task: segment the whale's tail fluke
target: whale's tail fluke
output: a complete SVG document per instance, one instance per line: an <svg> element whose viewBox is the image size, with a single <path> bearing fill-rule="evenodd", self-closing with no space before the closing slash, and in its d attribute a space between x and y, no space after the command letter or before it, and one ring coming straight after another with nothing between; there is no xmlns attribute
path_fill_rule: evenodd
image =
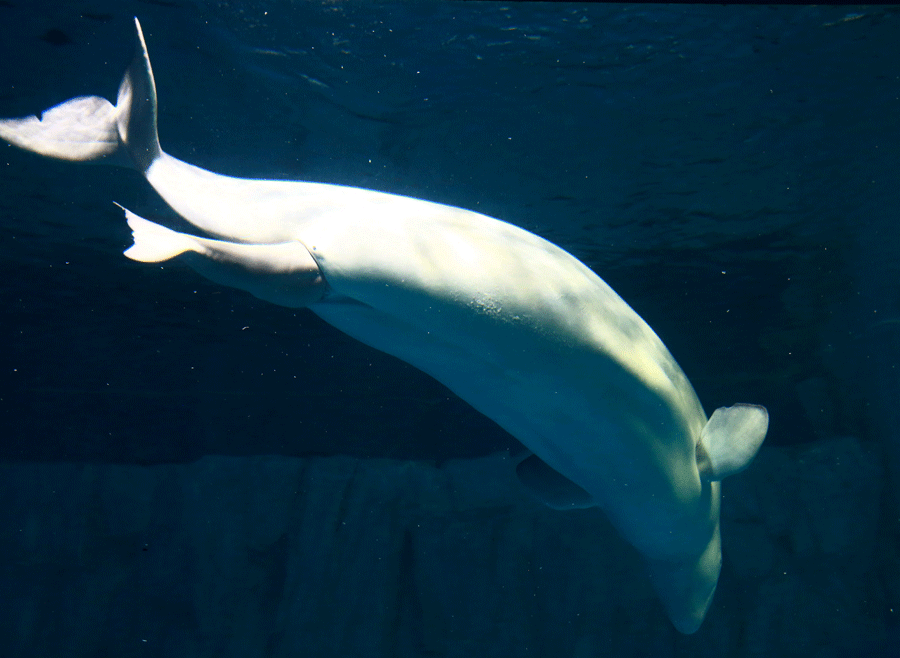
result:
<svg viewBox="0 0 900 658"><path fill-rule="evenodd" d="M119 88L117 102L117 124L119 138L130 156L135 166L141 171L146 171L149 167L161 154L157 131L157 100L155 83L143 34L139 21L135 18L137 37L137 51L134 59L125 74Z"/></svg>
<svg viewBox="0 0 900 658"><path fill-rule="evenodd" d="M46 156L71 161L95 161L104 160L115 154L119 148L119 141L115 107L108 100L98 97L78 97L44 111L40 120L37 116L0 120L0 138L20 148Z"/></svg>
<svg viewBox="0 0 900 658"><path fill-rule="evenodd" d="M64 160L84 162L105 162L111 164L133 166L144 172L161 153L157 135L157 106L155 84L140 24L135 18L138 41L136 57L126 72L119 89L116 106L103 98L95 96L73 98L44 112L41 117L33 116L15 119L0 120L0 138L18 147L46 156Z"/></svg>

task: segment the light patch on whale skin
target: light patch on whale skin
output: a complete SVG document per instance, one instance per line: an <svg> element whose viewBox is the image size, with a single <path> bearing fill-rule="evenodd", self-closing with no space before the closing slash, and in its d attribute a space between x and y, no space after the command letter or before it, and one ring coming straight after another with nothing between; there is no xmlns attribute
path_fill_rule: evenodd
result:
<svg viewBox="0 0 900 658"><path fill-rule="evenodd" d="M124 211L135 241L125 255L144 263L179 258L208 278L288 307L306 307L340 330L433 376L533 451L516 469L525 488L558 510L597 505L646 559L651 579L672 622L679 631L690 634L700 627L712 599L720 570L719 480L748 466L767 433L768 415L763 407L741 404L715 410L709 420L684 373L652 329L597 275L565 250L523 229L477 213L417 199L341 186L297 181L248 180L219 175L178 160L161 150L156 133L156 90L144 39L137 21L138 51L120 86L116 105L96 96L69 100L34 118L0 120L0 137L17 146L52 158L129 164L140 171L171 208L199 231L219 239L179 233Z"/></svg>
<svg viewBox="0 0 900 658"><path fill-rule="evenodd" d="M502 304L499 300L487 295L482 295L471 300L470 305L475 313L491 316L495 318L502 318L503 312L503 308ZM509 316L508 321L514 321L518 316Z"/></svg>

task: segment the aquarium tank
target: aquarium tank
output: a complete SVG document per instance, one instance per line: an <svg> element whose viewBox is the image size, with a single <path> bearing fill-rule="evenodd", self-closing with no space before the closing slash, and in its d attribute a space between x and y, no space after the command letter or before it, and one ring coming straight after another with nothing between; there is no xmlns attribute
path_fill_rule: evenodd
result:
<svg viewBox="0 0 900 658"><path fill-rule="evenodd" d="M0 645L8 657L591 657L900 656L900 10L896 6L288 0L0 0L0 592Z"/></svg>

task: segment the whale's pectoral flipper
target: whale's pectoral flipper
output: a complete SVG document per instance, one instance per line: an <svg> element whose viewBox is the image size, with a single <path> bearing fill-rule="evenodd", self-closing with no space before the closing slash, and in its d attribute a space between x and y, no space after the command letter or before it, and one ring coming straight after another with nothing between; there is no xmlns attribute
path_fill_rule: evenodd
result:
<svg viewBox="0 0 900 658"><path fill-rule="evenodd" d="M33 116L21 118L0 120L0 138L18 147L45 156L63 160L83 162L101 162L121 166L133 166L144 172L161 153L157 133L155 84L140 24L135 20L138 38L137 52L120 85L116 106L99 96L79 97L66 101L43 112L41 117Z"/></svg>
<svg viewBox="0 0 900 658"><path fill-rule="evenodd" d="M697 460L701 478L710 481L721 480L746 468L754 458L766 435L768 426L768 413L764 407L750 404L736 404L731 407L724 407L716 409L703 428L697 448Z"/></svg>
<svg viewBox="0 0 900 658"><path fill-rule="evenodd" d="M305 246L297 241L274 244L245 244L205 238L177 232L140 217L123 207L129 227L133 230L134 244L123 253L128 257L139 262L160 262L179 257L202 275L217 283L249 292L258 298L288 307L301 308L321 300L328 289L316 263Z"/></svg>
<svg viewBox="0 0 900 658"><path fill-rule="evenodd" d="M719 526L717 521L710 541L699 555L678 560L646 560L651 580L672 622L680 632L688 634L695 632L701 624L714 596L721 566L721 543ZM697 467L701 479L714 489L714 499L718 499L717 482L746 468L755 456L765 437L768 426L768 413L764 407L747 404L736 404L731 407L717 408L701 431L696 450Z"/></svg>
<svg viewBox="0 0 900 658"><path fill-rule="evenodd" d="M560 510L582 509L596 506L596 503L588 492L550 467L535 455L531 455L518 464L515 472L522 483L533 495L550 508Z"/></svg>

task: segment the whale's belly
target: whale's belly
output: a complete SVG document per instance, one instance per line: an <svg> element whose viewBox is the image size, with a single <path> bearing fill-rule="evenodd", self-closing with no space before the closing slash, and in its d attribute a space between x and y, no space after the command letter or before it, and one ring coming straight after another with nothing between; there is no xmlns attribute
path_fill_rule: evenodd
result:
<svg viewBox="0 0 900 658"><path fill-rule="evenodd" d="M695 553L709 539L709 497L703 495L695 458L695 447L706 417L689 382L654 332L607 284L573 256L539 237L511 225L465 211L439 206L453 212L445 223L429 218L431 226L423 228L421 219L377 221L378 231L370 231L363 225L345 230L304 230L304 242L316 258L334 294L310 308L323 319L361 341L410 363L439 381L517 438L551 467L589 492L624 534L643 554L658 557Z"/></svg>

